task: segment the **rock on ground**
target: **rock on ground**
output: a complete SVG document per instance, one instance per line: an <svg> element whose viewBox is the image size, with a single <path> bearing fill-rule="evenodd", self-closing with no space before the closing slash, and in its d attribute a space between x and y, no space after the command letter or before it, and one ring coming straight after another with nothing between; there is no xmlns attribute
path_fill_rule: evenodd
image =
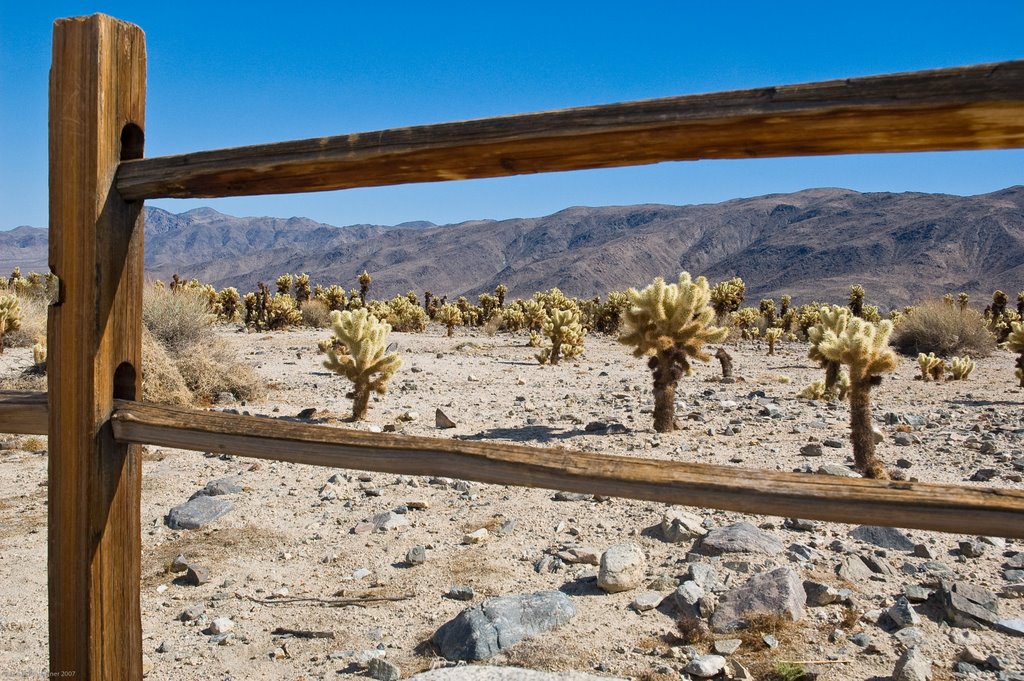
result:
<svg viewBox="0 0 1024 681"><path fill-rule="evenodd" d="M896 663L892 677L892 681L930 681L932 677L932 662L916 647L912 647L905 652Z"/></svg>
<svg viewBox="0 0 1024 681"><path fill-rule="evenodd" d="M177 530L184 529L199 529L220 518L233 509L233 502L205 495L196 497L171 509L165 519L165 523L169 528Z"/></svg>
<svg viewBox="0 0 1024 681"><path fill-rule="evenodd" d="M427 671L408 678L417 681L627 681L621 677L597 676L581 672L547 672L531 670L517 667L481 666L463 666Z"/></svg>
<svg viewBox="0 0 1024 681"><path fill-rule="evenodd" d="M444 657L450 660L485 660L519 641L565 624L577 613L569 597L559 591L546 591L522 595L491 598L462 612L452 620L443 625L435 632L433 639Z"/></svg>
<svg viewBox="0 0 1024 681"><path fill-rule="evenodd" d="M798 621L804 616L806 599L803 583L796 571L785 566L771 571L756 575L740 586L725 593L711 619L712 628L717 632L728 632L747 627L750 617L758 614L781 615L792 621Z"/></svg>
<svg viewBox="0 0 1024 681"><path fill-rule="evenodd" d="M617 544L610 547L601 557L597 583L600 588L609 593L615 593L634 589L641 585L646 571L647 563L645 555L639 547L633 544Z"/></svg>
<svg viewBox="0 0 1024 681"><path fill-rule="evenodd" d="M712 530L697 543L694 550L698 553L709 556L718 556L729 553L750 553L772 555L782 553L784 546L777 538L762 531L750 523L746 522L740 522Z"/></svg>

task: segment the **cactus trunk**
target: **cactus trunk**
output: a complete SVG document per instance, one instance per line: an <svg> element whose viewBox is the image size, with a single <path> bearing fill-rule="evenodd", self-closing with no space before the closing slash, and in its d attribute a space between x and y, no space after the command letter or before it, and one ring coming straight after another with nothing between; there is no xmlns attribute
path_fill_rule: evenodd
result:
<svg viewBox="0 0 1024 681"><path fill-rule="evenodd" d="M885 468L875 454L875 444L871 416L870 393L870 381L856 380L851 377L850 393L851 437L854 453L855 466L866 477L880 479L888 479Z"/></svg>
<svg viewBox="0 0 1024 681"><path fill-rule="evenodd" d="M832 399L836 393L836 386L838 382L840 374L841 366L840 362L836 361L827 361L826 370L824 392L826 399Z"/></svg>
<svg viewBox="0 0 1024 681"><path fill-rule="evenodd" d="M451 337L453 336L453 332L454 326L452 325L447 325L447 337Z"/></svg>
<svg viewBox="0 0 1024 681"><path fill-rule="evenodd" d="M368 383L361 385L357 384L353 393L353 419L357 421L364 420L368 414L368 407L371 389Z"/></svg>
<svg viewBox="0 0 1024 681"><path fill-rule="evenodd" d="M661 351L656 354L657 365L654 374L654 429L660 433L672 432L677 429L675 418L675 397L678 379L674 377L678 374L678 370L674 365L674 358L670 352Z"/></svg>
<svg viewBox="0 0 1024 681"><path fill-rule="evenodd" d="M560 353L561 345L558 341L553 341L552 346L548 360L551 365L558 365L560 358Z"/></svg>

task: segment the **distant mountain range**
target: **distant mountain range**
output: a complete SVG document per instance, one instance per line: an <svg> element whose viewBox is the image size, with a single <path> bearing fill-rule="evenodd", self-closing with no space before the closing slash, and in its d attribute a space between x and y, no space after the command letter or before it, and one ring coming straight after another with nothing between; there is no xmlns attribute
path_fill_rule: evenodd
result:
<svg viewBox="0 0 1024 681"><path fill-rule="evenodd" d="M865 285L869 301L886 307L906 304L949 291L966 291L978 302L999 287L1013 294L1024 288L1024 185L969 197L916 193L862 193L841 189L816 189L701 205L648 205L568 208L550 216L497 221L483 220L440 226L428 222L337 227L302 218L235 218L206 207L175 214L156 208L146 208L146 266L149 276L166 280L173 274L250 291L258 281L272 282L282 272L308 272L315 283L340 283L352 289L364 268L373 275L372 298L428 289L437 294L475 296L505 282L512 298L556 286L569 294L588 297L631 286L642 286L658 275L674 279L682 269L707 276L712 282L738 275L746 281L748 303L789 292L797 302L846 300L851 283ZM19 264L25 272L46 267L46 229L23 227L0 233L0 272Z"/></svg>

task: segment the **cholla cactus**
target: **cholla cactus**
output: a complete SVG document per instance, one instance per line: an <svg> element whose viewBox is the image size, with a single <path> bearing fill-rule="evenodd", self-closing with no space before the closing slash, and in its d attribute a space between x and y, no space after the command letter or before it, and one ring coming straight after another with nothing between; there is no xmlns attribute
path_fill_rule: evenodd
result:
<svg viewBox="0 0 1024 681"><path fill-rule="evenodd" d="M279 294L286 295L290 295L294 279L291 274L283 274L277 278L275 283Z"/></svg>
<svg viewBox="0 0 1024 681"><path fill-rule="evenodd" d="M1013 322L1011 330L1004 345L1004 347L1014 353L1017 353L1019 356L1016 362L1016 370L1015 374L1019 381L1020 387L1024 387L1024 322Z"/></svg>
<svg viewBox="0 0 1024 681"><path fill-rule="evenodd" d="M777 317L776 307L773 299L762 299L759 304L759 311L767 326L773 326Z"/></svg>
<svg viewBox="0 0 1024 681"><path fill-rule="evenodd" d="M621 322L621 318L624 311L628 305L628 298L624 292L616 291L610 291L604 304L600 305L597 311L595 322L595 327L597 331L609 334L617 333Z"/></svg>
<svg viewBox="0 0 1024 681"><path fill-rule="evenodd" d="M861 285L857 284L850 287L849 307L854 317L863 317L865 290Z"/></svg>
<svg viewBox="0 0 1024 681"><path fill-rule="evenodd" d="M330 311L340 311L345 309L347 301L345 289L337 284L333 284L325 288L322 288L316 297L326 304Z"/></svg>
<svg viewBox="0 0 1024 681"><path fill-rule="evenodd" d="M583 350L585 333L581 325L579 312L571 310L559 310L555 309L551 314L542 331L551 340L551 347L543 349L536 357L541 364L549 363L556 366L562 357L571 358L580 355Z"/></svg>
<svg viewBox="0 0 1024 681"><path fill-rule="evenodd" d="M15 294L11 294L0 295L0 354L2 354L4 349L4 338L7 333L21 328L22 315L18 298Z"/></svg>
<svg viewBox="0 0 1024 681"><path fill-rule="evenodd" d="M921 375L921 379L924 381L932 380L941 381L944 375L945 367L945 361L940 357L936 357L934 352L926 354L920 352L917 359Z"/></svg>
<svg viewBox="0 0 1024 681"><path fill-rule="evenodd" d="M853 317L841 332L826 330L817 344L817 352L826 359L846 365L849 369L850 389L851 438L856 466L865 476L884 479L888 477L884 467L875 455L875 444L871 418L870 389L881 381L881 374L894 371L897 365L895 353L888 346L889 336L892 330L892 323L886 320L876 324Z"/></svg>
<svg viewBox="0 0 1024 681"><path fill-rule="evenodd" d="M442 324L446 326L448 338L453 336L454 327L463 324L463 317L461 312L457 306L449 303L446 303L437 309L434 319Z"/></svg>
<svg viewBox="0 0 1024 681"><path fill-rule="evenodd" d="M220 315L228 322L233 321L237 316L241 307L241 299L238 290L233 287L227 287L218 293L218 300Z"/></svg>
<svg viewBox="0 0 1024 681"><path fill-rule="evenodd" d="M975 368L975 362L969 356L959 357L955 356L951 358L951 372L954 380L967 380L969 376Z"/></svg>
<svg viewBox="0 0 1024 681"><path fill-rule="evenodd" d="M45 338L37 338L35 343L32 347L33 361L32 373L39 374L45 374L47 365L47 347Z"/></svg>
<svg viewBox="0 0 1024 681"><path fill-rule="evenodd" d="M1018 293L1017 298L1017 312L1019 317L1024 317L1024 291Z"/></svg>
<svg viewBox="0 0 1024 681"><path fill-rule="evenodd" d="M804 399L813 400L821 400L826 399L825 381L820 379L801 390L797 396ZM833 389L832 396L841 401L845 401L848 395L850 385L849 376L846 371L841 371Z"/></svg>
<svg viewBox="0 0 1024 681"><path fill-rule="evenodd" d="M792 299L790 295L786 294L781 296L780 301L779 317L784 317L790 310L792 302Z"/></svg>
<svg viewBox="0 0 1024 681"><path fill-rule="evenodd" d="M358 280L360 286L359 297L365 306L369 287L372 282L372 278L364 268L364 271L359 275Z"/></svg>
<svg viewBox="0 0 1024 681"><path fill-rule="evenodd" d="M303 303L308 301L311 297L310 279L309 275L305 273L302 273L295 276L294 281L296 302L300 305Z"/></svg>
<svg viewBox="0 0 1024 681"><path fill-rule="evenodd" d="M707 343L722 342L728 334L728 328L712 326L715 310L709 306L711 292L704 276L692 281L688 272L682 272L677 283L668 284L660 277L641 291L631 288L627 292L630 304L624 313L622 322L623 330L618 342L634 347L633 354L638 357L651 355L648 365L653 375L655 404L654 425L656 432L675 431L675 395L679 379L691 373L690 359L695 358L705 362L711 359L702 347Z"/></svg>
<svg viewBox="0 0 1024 681"><path fill-rule="evenodd" d="M245 313L245 325L257 331L278 330L301 324L302 318L300 310L296 307L294 299L290 295L278 294L271 296L269 289L263 282L257 284L258 291L247 293L244 299Z"/></svg>
<svg viewBox="0 0 1024 681"><path fill-rule="evenodd" d="M819 364L826 372L824 382L824 399L831 399L835 396L835 392L840 373L840 362L829 358L821 352L820 345L829 333L837 336L843 333L850 321L852 316L851 311L847 308L834 305L820 307L817 312L818 322L807 330L808 339L810 343L808 357Z"/></svg>
<svg viewBox="0 0 1024 681"><path fill-rule="evenodd" d="M387 383L402 363L398 353L387 353L387 337L391 329L390 325L380 321L364 308L355 311L331 312L332 329L338 344L327 349L327 358L324 362L324 367L348 378L355 386L350 396L353 400L353 421L366 418L371 392L386 393Z"/></svg>
<svg viewBox="0 0 1024 681"><path fill-rule="evenodd" d="M519 331L526 327L525 316L520 308L509 306L503 310L502 315L504 329L511 332Z"/></svg>
<svg viewBox="0 0 1024 681"><path fill-rule="evenodd" d="M495 296L497 297L498 301L499 308L504 308L505 304L505 298L508 291L508 287L504 284L498 284L495 289Z"/></svg>
<svg viewBox="0 0 1024 681"><path fill-rule="evenodd" d="M783 329L776 327L770 327L765 330L764 337L768 344L768 355L774 355L775 345L781 338L783 334Z"/></svg>
<svg viewBox="0 0 1024 681"><path fill-rule="evenodd" d="M727 315L738 310L744 299L745 291L745 285L741 277L735 277L730 280L718 283L710 291L710 302L714 310L717 320L721 323Z"/></svg>
<svg viewBox="0 0 1024 681"><path fill-rule="evenodd" d="M965 292L960 292L958 295L958 302L960 310L963 311L967 309L969 301L969 295Z"/></svg>
<svg viewBox="0 0 1024 681"><path fill-rule="evenodd" d="M945 305L949 307L954 307L954 296L948 292L944 294L942 299Z"/></svg>
<svg viewBox="0 0 1024 681"><path fill-rule="evenodd" d="M1006 311L1006 307L1008 303L1008 295L1004 292L1000 290L996 290L993 294L992 303L990 307L990 312L993 319L998 319Z"/></svg>
<svg viewBox="0 0 1024 681"><path fill-rule="evenodd" d="M499 300L496 296L486 293L482 293L478 298L482 312L482 317L484 321L489 320L500 308Z"/></svg>
<svg viewBox="0 0 1024 681"><path fill-rule="evenodd" d="M753 336L752 331L758 319L760 313L756 308L750 307L746 307L733 312L729 315L731 325L741 330L741 338L749 339Z"/></svg>
<svg viewBox="0 0 1024 681"><path fill-rule="evenodd" d="M531 331L540 331L547 319L547 315L543 306L539 301L532 299L522 302L522 308L525 318L527 328Z"/></svg>

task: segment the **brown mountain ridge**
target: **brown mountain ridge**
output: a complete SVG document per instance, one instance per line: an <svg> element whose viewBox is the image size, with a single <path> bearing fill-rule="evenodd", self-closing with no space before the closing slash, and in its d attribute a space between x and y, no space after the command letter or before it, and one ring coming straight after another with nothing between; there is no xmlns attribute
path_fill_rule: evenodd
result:
<svg viewBox="0 0 1024 681"><path fill-rule="evenodd" d="M238 218L205 207L177 214L153 207L146 208L146 268L150 276L167 280L174 273L246 291L285 272L308 272L314 281L356 287L356 276L365 269L374 277L370 295L382 298L411 291L474 296L505 282L512 298L556 286L571 295L588 297L647 283L656 276L675 278L682 269L718 281L738 274L747 284L747 302L788 293L798 302L844 300L853 282L866 286L869 301L887 307L907 304L949 291L967 291L976 302L989 297L996 287L1014 293L1024 288L1024 185L972 197L918 193L863 193L842 189L817 189L698 205L646 205L568 208L547 217L473 221L440 227L423 221L395 226L355 225L340 228L303 218ZM17 263L26 271L45 267L46 230L22 227L0 233L0 266L5 272Z"/></svg>

